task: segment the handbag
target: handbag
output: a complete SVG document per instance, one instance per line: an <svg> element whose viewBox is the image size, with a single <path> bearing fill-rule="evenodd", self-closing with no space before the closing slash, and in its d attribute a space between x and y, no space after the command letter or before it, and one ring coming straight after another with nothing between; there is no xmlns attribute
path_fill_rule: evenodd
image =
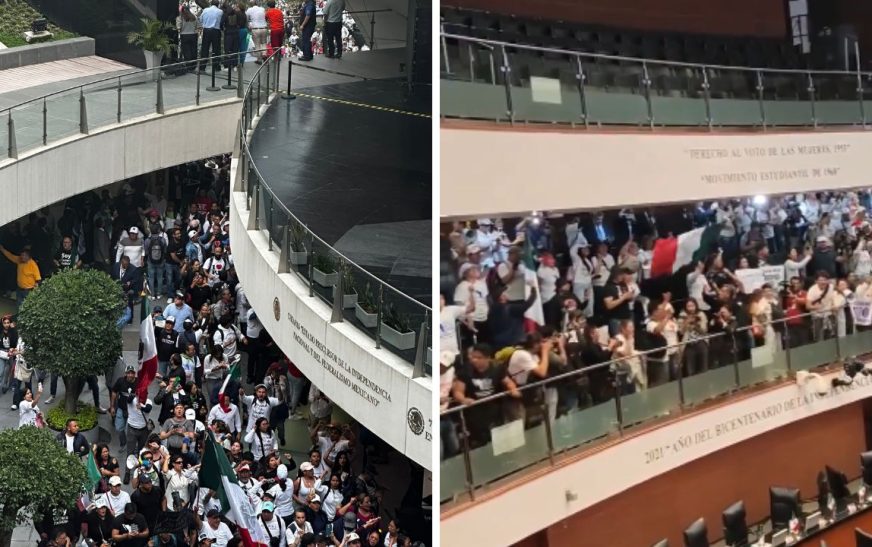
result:
<svg viewBox="0 0 872 547"><path fill-rule="evenodd" d="M40 428L40 429L45 428L46 423L45 425L44 417L42 413L43 412L38 412L36 415L34 423L35 427Z"/></svg>
<svg viewBox="0 0 872 547"><path fill-rule="evenodd" d="M144 419L146 423L146 428L148 432L152 432L155 428L155 424L153 420L149 418L147 418L141 408L140 407L140 412Z"/></svg>

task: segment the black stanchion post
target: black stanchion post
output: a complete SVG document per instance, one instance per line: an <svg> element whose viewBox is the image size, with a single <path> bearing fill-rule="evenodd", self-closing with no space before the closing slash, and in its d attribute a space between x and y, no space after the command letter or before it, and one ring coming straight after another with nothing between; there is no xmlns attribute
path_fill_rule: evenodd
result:
<svg viewBox="0 0 872 547"><path fill-rule="evenodd" d="M232 57L228 56L228 66L226 67L227 71L227 79L226 83L221 87L224 89L234 89L237 87L234 85L232 85L231 80L233 66L229 59L232 59ZM231 54L233 55L239 55L238 54Z"/></svg>
<svg viewBox="0 0 872 547"><path fill-rule="evenodd" d="M215 73L215 68L214 59L211 65L212 69L211 72L211 85L205 89L208 91L218 91L220 88L216 86Z"/></svg>
<svg viewBox="0 0 872 547"><path fill-rule="evenodd" d="M293 64L292 59L292 55L289 54L288 59L288 64L287 89L286 94L282 95L282 99L291 100L296 99L296 96L291 93L292 69Z"/></svg>

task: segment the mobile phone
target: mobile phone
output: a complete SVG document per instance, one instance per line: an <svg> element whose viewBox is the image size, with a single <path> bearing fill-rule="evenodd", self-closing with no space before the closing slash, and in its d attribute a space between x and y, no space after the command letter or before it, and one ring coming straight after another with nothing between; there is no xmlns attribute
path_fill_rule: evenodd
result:
<svg viewBox="0 0 872 547"><path fill-rule="evenodd" d="M330 523L326 525L325 531L325 535L329 537L330 536L333 534L333 525L334 524Z"/></svg>

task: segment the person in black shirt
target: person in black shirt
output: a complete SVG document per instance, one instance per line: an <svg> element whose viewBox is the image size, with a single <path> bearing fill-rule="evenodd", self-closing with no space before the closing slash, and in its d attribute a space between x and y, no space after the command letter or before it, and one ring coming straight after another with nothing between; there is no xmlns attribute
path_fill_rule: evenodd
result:
<svg viewBox="0 0 872 547"><path fill-rule="evenodd" d="M161 425L162 423L172 416L174 408L177 404L181 404L186 407L190 406L191 402L190 398L183 388L184 384L184 377L172 376L159 384L159 390L154 399L155 403L162 405L158 420ZM176 358L179 356L175 355L172 357Z"/></svg>
<svg viewBox="0 0 872 547"><path fill-rule="evenodd" d="M87 538L92 540L98 546L105 544L111 539L114 520L109 511L108 504L104 496L100 496L96 501L96 508L87 514L85 520L88 526Z"/></svg>
<svg viewBox="0 0 872 547"><path fill-rule="evenodd" d="M610 336L618 335L621 321L632 319L632 303L638 294L637 289L629 287L634 275L632 271L622 268L614 272L611 279L605 286L603 290L603 306L607 313Z"/></svg>
<svg viewBox="0 0 872 547"><path fill-rule="evenodd" d="M116 546L131 547L145 547L148 541L149 535L149 530L147 522L144 516L137 512L137 505L134 503L128 503L125 507L124 513L116 518L113 523L112 538Z"/></svg>
<svg viewBox="0 0 872 547"><path fill-rule="evenodd" d="M326 514L322 509L322 504L319 496L315 495L309 502L308 506L304 507L307 522L310 523L315 534L320 534L325 532L329 520Z"/></svg>
<svg viewBox="0 0 872 547"><path fill-rule="evenodd" d="M453 399L462 405L468 405L476 401L503 391L509 391L513 397L521 397L515 384L506 374L505 368L496 366L491 359L492 353L491 348L484 344L476 344L469 349L469 366L462 370L458 370L452 389ZM482 404L468 409L466 419L471 445L480 446L489 442L491 428L501 424L502 420L501 404Z"/></svg>
<svg viewBox="0 0 872 547"><path fill-rule="evenodd" d="M181 281L181 267L185 260L185 243L182 238L181 228L174 227L170 238L167 247L166 274L169 285L167 292L171 294L179 289Z"/></svg>
<svg viewBox="0 0 872 547"><path fill-rule="evenodd" d="M129 365L125 370L125 374L117 379L113 385L110 394L110 406L109 411L113 419L115 430L119 434L120 445L122 448L126 446L126 433L128 405L135 395L136 389L136 371L134 367Z"/></svg>
<svg viewBox="0 0 872 547"><path fill-rule="evenodd" d="M131 493L131 501L136 504L139 512L144 518L149 529L154 530L160 513L166 511L166 500L160 487L152 482L151 476L142 472L138 478L138 487Z"/></svg>
<svg viewBox="0 0 872 547"><path fill-rule="evenodd" d="M9 353L16 348L18 343L18 338L17 331L12 325L12 316L8 314L3 316L2 321L2 331L0 331L0 393L4 394L10 389L12 377L12 362L13 356Z"/></svg>
<svg viewBox="0 0 872 547"><path fill-rule="evenodd" d="M71 236L64 236L62 242L62 246L56 254L54 258L54 265L57 270L69 268L81 268L82 262L73 246L73 241Z"/></svg>
<svg viewBox="0 0 872 547"><path fill-rule="evenodd" d="M178 333L174 331L175 319L172 315L165 319L165 323L164 328L155 328L155 337L157 349L158 367L160 375L163 379L167 376L169 363L171 357L176 351L176 346Z"/></svg>
<svg viewBox="0 0 872 547"><path fill-rule="evenodd" d="M194 273L192 283L186 290L187 296L187 301L193 310L199 310L203 304L211 300L212 296L212 289L207 283L206 277L201 273Z"/></svg>

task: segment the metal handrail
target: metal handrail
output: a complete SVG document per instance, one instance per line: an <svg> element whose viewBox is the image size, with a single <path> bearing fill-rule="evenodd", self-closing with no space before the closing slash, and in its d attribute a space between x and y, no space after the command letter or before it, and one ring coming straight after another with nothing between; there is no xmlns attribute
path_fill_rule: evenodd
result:
<svg viewBox="0 0 872 547"><path fill-rule="evenodd" d="M0 115L5 114L12 110L16 109L33 102L40 102L54 96L78 90L84 90L84 88L102 83L113 81L114 82L121 78L144 74L159 70L161 71L175 67L185 66L189 66L196 63L201 63L205 65L211 65L214 60L218 60L226 58L238 57L242 52L229 54L227 53L215 56L200 58L193 60L180 62L147 69L141 69L129 72L124 74L107 77L74 86L43 95L34 99L30 99L2 109L0 109ZM268 51L265 49L259 50L252 50L245 53L258 53Z"/></svg>
<svg viewBox="0 0 872 547"><path fill-rule="evenodd" d="M638 63L656 64L686 68L703 69L734 70L752 72L765 72L782 73L806 76L810 74L853 76L860 74L867 77L872 77L872 72L835 70L786 69L713 64L663 60L588 52L531 45L494 40L441 32L441 38L477 43L484 46L488 45L509 48L527 50L545 53L553 53L561 55L587 57L597 59ZM456 23L444 22L444 26L463 26Z"/></svg>
<svg viewBox="0 0 872 547"><path fill-rule="evenodd" d="M645 357L650 354L667 352L672 348L680 348L693 343L729 336L734 336L739 333L746 332L754 328L752 324L748 326L738 327L731 331L702 336L687 342L664 346L649 350L640 351L631 356L614 359L566 372L556 376L528 383L517 387L517 391L522 392L527 390L545 387L549 384L585 374L597 370L609 368L613 365L631 360ZM474 401L470 404L458 405L439 413L441 417L457 413L496 400L511 397L510 393L504 391ZM821 314L828 315L833 315L841 309L834 308L830 310L815 311L773 321L769 321L761 324L765 326L775 325L809 317L821 317ZM847 309L848 303L842 309Z"/></svg>
<svg viewBox="0 0 872 547"><path fill-rule="evenodd" d="M240 126L240 135L241 153L245 154L258 179L263 182L262 186L273 199L273 204L278 204L281 210L291 219L306 229L313 239L322 244L351 266L364 273L375 282L401 296L414 305L422 308L425 312L432 313L432 309L419 301L407 295L390 284L375 276L340 252L321 238L310 228L291 212L287 206L283 203L266 183L266 179L261 174L251 154L244 124ZM277 50L258 68L245 90L244 97L248 96L252 89L255 77L263 68L267 66L281 50Z"/></svg>

